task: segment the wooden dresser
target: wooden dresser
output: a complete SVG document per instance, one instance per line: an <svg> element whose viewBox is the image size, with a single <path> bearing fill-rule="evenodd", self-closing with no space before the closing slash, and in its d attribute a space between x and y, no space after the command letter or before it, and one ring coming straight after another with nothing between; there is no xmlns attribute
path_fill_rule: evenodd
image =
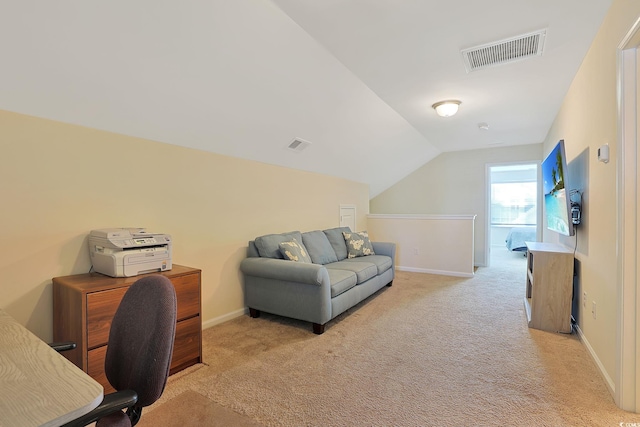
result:
<svg viewBox="0 0 640 427"><path fill-rule="evenodd" d="M104 364L111 321L122 298L129 286L145 275L131 277L115 278L96 273L87 273L53 278L53 311L54 315L53 334L54 341L74 341L77 345L76 349L61 353L68 359L105 387L105 394L114 390L108 382L104 372ZM202 362L201 289L201 270L174 264L172 270L155 273L163 275L170 279L176 289L177 303L177 323L173 354L170 370L172 374L194 364Z"/></svg>

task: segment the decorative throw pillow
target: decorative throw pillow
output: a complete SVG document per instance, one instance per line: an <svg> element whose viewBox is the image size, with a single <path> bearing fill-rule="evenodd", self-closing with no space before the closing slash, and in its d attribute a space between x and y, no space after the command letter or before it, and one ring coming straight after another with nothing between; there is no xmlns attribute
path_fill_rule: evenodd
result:
<svg viewBox="0 0 640 427"><path fill-rule="evenodd" d="M360 232L343 232L343 234L347 248L347 258L353 258L362 256L373 255L375 254L371 243L367 231L362 231Z"/></svg>
<svg viewBox="0 0 640 427"><path fill-rule="evenodd" d="M291 241L287 241L279 243L279 248L284 258L284 259L294 261L300 262L311 263L311 259L306 249L302 243L293 238Z"/></svg>
<svg viewBox="0 0 640 427"><path fill-rule="evenodd" d="M259 253L260 257L271 258L277 258L282 259L283 257L279 248L279 243L287 241L290 241L295 238L300 242L302 242L301 232L297 231L277 234L271 234L258 237L255 240L255 245Z"/></svg>

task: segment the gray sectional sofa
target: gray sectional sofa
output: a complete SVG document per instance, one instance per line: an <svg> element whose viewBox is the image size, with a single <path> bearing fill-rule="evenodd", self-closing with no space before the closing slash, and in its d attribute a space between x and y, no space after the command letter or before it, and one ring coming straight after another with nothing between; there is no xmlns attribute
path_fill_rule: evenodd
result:
<svg viewBox="0 0 640 427"><path fill-rule="evenodd" d="M322 231L294 232L261 236L249 243L247 257L241 263L241 270L244 276L245 300L251 317L258 317L261 311L311 322L315 334L323 334L327 322L386 286L391 286L394 278L395 244L386 242L368 242L368 235L364 241L355 239L363 236L352 232L347 226ZM288 243L301 252L292 255L285 247ZM345 240L345 232L350 239ZM364 243L364 250L359 246Z"/></svg>

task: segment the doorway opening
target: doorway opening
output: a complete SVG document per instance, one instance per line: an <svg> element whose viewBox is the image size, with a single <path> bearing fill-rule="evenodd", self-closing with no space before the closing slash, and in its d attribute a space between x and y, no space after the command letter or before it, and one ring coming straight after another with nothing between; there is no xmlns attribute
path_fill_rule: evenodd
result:
<svg viewBox="0 0 640 427"><path fill-rule="evenodd" d="M487 197L488 213L487 240L488 266L495 262L505 262L515 260L521 260L525 264L526 241L538 241L538 184L539 164L535 162L488 165L488 188Z"/></svg>

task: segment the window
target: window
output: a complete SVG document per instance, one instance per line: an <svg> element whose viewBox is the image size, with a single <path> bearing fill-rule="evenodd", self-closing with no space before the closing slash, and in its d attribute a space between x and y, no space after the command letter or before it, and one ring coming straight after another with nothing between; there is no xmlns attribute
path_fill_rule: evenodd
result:
<svg viewBox="0 0 640 427"><path fill-rule="evenodd" d="M537 165L517 165L491 168L491 225L536 225L537 211Z"/></svg>

